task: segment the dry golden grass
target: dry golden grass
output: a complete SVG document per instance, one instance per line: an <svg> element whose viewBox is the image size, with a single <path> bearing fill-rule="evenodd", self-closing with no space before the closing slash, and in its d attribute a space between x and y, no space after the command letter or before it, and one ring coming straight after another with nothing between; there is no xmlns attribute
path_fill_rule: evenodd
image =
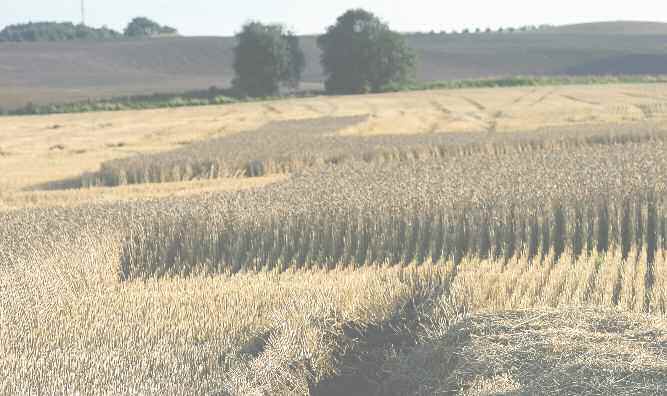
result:
<svg viewBox="0 0 667 396"><path fill-rule="evenodd" d="M368 121L340 133L354 135L440 133L470 131L529 131L542 128L650 120L663 125L667 116L664 102L667 97L667 88L662 84L582 86L432 91L346 97L314 98L208 107L27 117L3 117L0 132L0 189L11 191L46 182L77 176L85 172L96 171L103 161L127 157L139 153L153 153L175 149L191 142L255 129L271 121L292 120L327 116L336 117L356 115L370 115Z"/></svg>
<svg viewBox="0 0 667 396"><path fill-rule="evenodd" d="M473 314L452 326L442 335L431 340L418 349L397 356L384 366L395 371L395 376L411 385L408 389L415 394L514 395L639 395L658 395L662 393L667 382L667 360L662 352L667 335L667 321L646 315L628 314L600 307L569 307L558 309L527 309ZM417 380L406 381L415 364L426 367Z"/></svg>
<svg viewBox="0 0 667 396"><path fill-rule="evenodd" d="M502 242L500 259L477 259L474 246L469 254L457 254L456 229L446 237L445 250L434 263L435 248L421 260L414 258L429 234L413 225L416 218L422 225L436 206L433 200L499 203L513 199L525 206L559 198L563 204L601 189L611 198L620 181L630 190L654 187L664 174L663 141L614 145L504 154L479 154L432 164L417 161L371 166L350 164L325 170L314 170L281 183L256 190L66 208L23 209L4 214L0 235L5 244L0 252L0 330L6 343L0 346L1 391L8 393L81 393L279 395L310 394L395 394L482 393L487 391L574 392L572 386L551 384L548 378L566 378L581 391L609 390L628 393L665 386L665 363L661 357L664 314L665 255L662 249L655 260L654 288L645 288L646 259L642 242L623 259L616 242L608 253L591 252L574 260L568 250L556 261L550 244L541 259L528 260L524 249L505 260L506 245ZM245 234L251 243L237 252L257 255L257 262L238 275L161 277L150 272L163 246L177 261L199 256L206 267L218 253L190 247L223 237L239 238ZM289 226L309 224L314 242L308 269L294 270L276 260L293 238ZM335 261L323 235L329 235L348 249L349 240L368 238L368 254L355 263ZM374 219L369 229L349 228L342 240L325 226L344 224L346 207ZM144 280L123 280L118 275L126 254L136 255L134 263L150 275ZM571 306L602 307L598 322L570 324L568 318L590 315ZM569 366L555 365L560 355L588 354ZM181 239L170 240L169 222L185 226ZM638 324L628 312L649 312L655 316ZM634 349L646 356L641 367L624 351ZM521 341L532 336L544 348L527 350ZM538 319L560 320L561 335ZM403 242L415 240L398 247L392 237L405 225ZM609 321L633 324L626 328L603 327ZM510 312L531 308L556 308L560 311ZM604 355L593 354L603 345L616 345ZM617 171L600 166L607 162L617 164ZM523 196L516 197L515 185L520 186ZM593 372L598 382L587 385ZM633 184L638 174L647 178ZM266 262L260 253L270 252ZM271 233L273 244L264 242ZM653 349L658 356L646 358Z"/></svg>
<svg viewBox="0 0 667 396"><path fill-rule="evenodd" d="M0 244L0 394L15 394L428 395L435 394L658 394L667 387L667 277L665 200L667 164L663 135L643 134L638 122L661 126L667 89L660 85L449 91L300 100L207 108L4 119L9 125L0 134ZM354 134L471 131L507 136L507 149L470 149L461 155L420 157L412 147L381 162L355 162L310 168L291 176L203 181L46 192L19 189L95 170L105 160L174 149L183 138L197 140L254 129L273 120L371 114L370 118L339 133ZM625 139L514 146L510 130L589 131L580 125L617 123L618 131L640 131ZM535 218L536 238L520 231ZM578 235L586 235L581 255L575 253ZM129 263L137 273L122 274ZM587 220L580 230L575 220ZM85 146L90 152L72 154ZM48 149L62 143L65 150Z"/></svg>
<svg viewBox="0 0 667 396"><path fill-rule="evenodd" d="M4 393L50 393L57 389L65 393L98 394L210 394L253 395L276 394L370 394L387 395L468 393L499 392L506 386L529 393L619 392L648 394L667 385L667 369L663 351L667 327L662 311L651 317L626 314L612 304L593 305L594 297L605 285L593 286L585 280L596 277L595 273L581 270L589 259L573 264L568 261L553 264L563 275L544 275L545 267L518 260L505 268L492 262L466 260L454 275L455 262L389 268L375 267L353 270L315 270L280 273L241 274L231 277L197 278L118 283L59 283L75 289L75 295L55 289L49 299L55 299L56 311L21 312L10 327L3 327L0 391ZM546 298L563 276L572 279L558 302ZM2 313L19 308L25 301L4 299ZM616 268L618 258L611 255L600 269ZM518 288L513 268L523 268L520 283L528 287ZM25 288L36 287L46 280L36 277L33 283L24 283Z"/></svg>
<svg viewBox="0 0 667 396"><path fill-rule="evenodd" d="M292 173L325 164L339 165L353 161L372 163L406 162L429 159L436 162L453 157L463 157L478 153L494 154L552 149L585 145L610 145L653 140L660 141L667 140L667 133L654 123L616 124L598 124L576 127L543 129L538 131L506 133L470 132L413 135L341 136L336 133L351 125L363 124L367 116L349 117L326 117L270 123L258 129L227 137L207 139L179 149L153 154L143 154L102 163L98 172L84 174L77 178L54 181L34 188L47 189L85 188L98 185L115 186L130 184L158 183L227 177L255 177L264 175Z"/></svg>
<svg viewBox="0 0 667 396"><path fill-rule="evenodd" d="M205 180L199 180L187 182L162 183L156 184L127 185L113 188L107 187L100 187L71 190L0 192L0 212L24 208L34 208L54 206L73 206L91 203L108 203L144 199L157 199L162 198L192 196L206 193L232 191L238 191L260 187L285 180L287 175L271 175L262 177L239 179L241 178Z"/></svg>

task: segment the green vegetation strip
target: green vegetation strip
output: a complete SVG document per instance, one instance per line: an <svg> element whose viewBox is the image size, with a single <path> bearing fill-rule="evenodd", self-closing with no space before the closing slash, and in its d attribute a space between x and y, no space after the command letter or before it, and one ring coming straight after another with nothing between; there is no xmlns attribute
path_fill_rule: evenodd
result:
<svg viewBox="0 0 667 396"><path fill-rule="evenodd" d="M391 85L384 88L385 92L417 91L422 90L451 89L482 88L516 87L529 86L552 86L575 85L594 85L617 84L663 83L667 82L667 76L661 75L608 75L590 76L518 76L503 78L475 79L471 79L444 81L438 81L422 83L412 83L401 85Z"/></svg>
<svg viewBox="0 0 667 396"><path fill-rule="evenodd" d="M291 95L262 97L243 97L229 90L213 88L205 91L196 91L179 94L161 94L132 96L58 104L38 105L30 103L20 109L0 111L1 115L11 116L20 115L39 115L133 110L220 105L238 103L292 99L296 97L313 97L327 94L323 91L306 91ZM583 85L636 84L667 83L667 75L620 75L616 76L520 76L501 78L471 79L390 85L384 87L380 92L400 92L434 90L483 88Z"/></svg>

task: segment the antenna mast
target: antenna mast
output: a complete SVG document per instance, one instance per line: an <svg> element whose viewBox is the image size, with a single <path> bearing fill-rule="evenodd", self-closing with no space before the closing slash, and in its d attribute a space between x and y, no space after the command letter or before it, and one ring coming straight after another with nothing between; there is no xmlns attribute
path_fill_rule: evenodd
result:
<svg viewBox="0 0 667 396"><path fill-rule="evenodd" d="M85 0L81 0L81 24L84 25L85 25Z"/></svg>

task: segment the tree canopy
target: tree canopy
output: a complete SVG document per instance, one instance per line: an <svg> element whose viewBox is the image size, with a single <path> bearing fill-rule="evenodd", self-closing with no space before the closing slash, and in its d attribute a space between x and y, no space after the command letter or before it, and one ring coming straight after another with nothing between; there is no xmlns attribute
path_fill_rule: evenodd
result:
<svg viewBox="0 0 667 396"><path fill-rule="evenodd" d="M255 97L263 97L277 94L283 85L293 89L298 87L305 64L305 56L299 45L299 38L287 30L281 25L273 24L267 25L257 22L251 22L243 26L242 31L236 35L237 45L234 49L234 68L236 76L233 82L233 86L240 94Z"/></svg>
<svg viewBox="0 0 667 396"><path fill-rule="evenodd" d="M125 27L124 35L128 37L150 37L164 35L173 35L178 33L176 29L168 26L163 26L154 21L144 17L136 17Z"/></svg>
<svg viewBox="0 0 667 396"><path fill-rule="evenodd" d="M99 28L95 28L80 24L78 25L68 22L63 23L53 22L31 22L31 23L12 25L5 27L0 33L0 42L21 42L26 41L30 42L43 41L93 40L97 40L114 39L122 36L120 33L105 27Z"/></svg>
<svg viewBox="0 0 667 396"><path fill-rule="evenodd" d="M336 24L328 28L326 33L318 38L318 45L323 52L321 60L327 79L325 84L328 92L335 94L350 94L381 91L386 86L405 83L414 76L416 57L401 35L393 31L383 22L373 14L362 9L348 11L337 19Z"/></svg>
<svg viewBox="0 0 667 396"><path fill-rule="evenodd" d="M155 22L145 17L139 17L133 19L127 26L123 34L106 27L96 28L80 24L76 25L70 22L33 22L6 26L0 33L0 42L16 42L57 41L84 40L106 40L119 39L123 37L150 37L164 35L173 35L178 33L176 29L168 26L162 26Z"/></svg>

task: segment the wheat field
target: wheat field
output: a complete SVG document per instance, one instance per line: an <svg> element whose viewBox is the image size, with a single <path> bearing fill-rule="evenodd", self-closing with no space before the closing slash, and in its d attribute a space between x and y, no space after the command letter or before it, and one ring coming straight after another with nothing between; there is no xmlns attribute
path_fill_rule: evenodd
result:
<svg viewBox="0 0 667 396"><path fill-rule="evenodd" d="M420 395L561 394L662 394L667 385L667 155L667 88L660 85L459 90L294 100L203 108L2 119L0 151L0 394Z"/></svg>
<svg viewBox="0 0 667 396"><path fill-rule="evenodd" d="M665 101L667 89L661 84L620 85L506 88L432 91L347 97L325 97L195 108L3 118L0 133L0 167L3 171L0 186L3 190L15 190L96 171L102 162L129 157L136 154L165 152L205 139L223 137L257 129L270 122L332 117L368 116L367 120L336 133L340 135L362 135L433 134L453 132L518 132L549 128L611 123L630 123L647 120L663 124L666 117Z"/></svg>

